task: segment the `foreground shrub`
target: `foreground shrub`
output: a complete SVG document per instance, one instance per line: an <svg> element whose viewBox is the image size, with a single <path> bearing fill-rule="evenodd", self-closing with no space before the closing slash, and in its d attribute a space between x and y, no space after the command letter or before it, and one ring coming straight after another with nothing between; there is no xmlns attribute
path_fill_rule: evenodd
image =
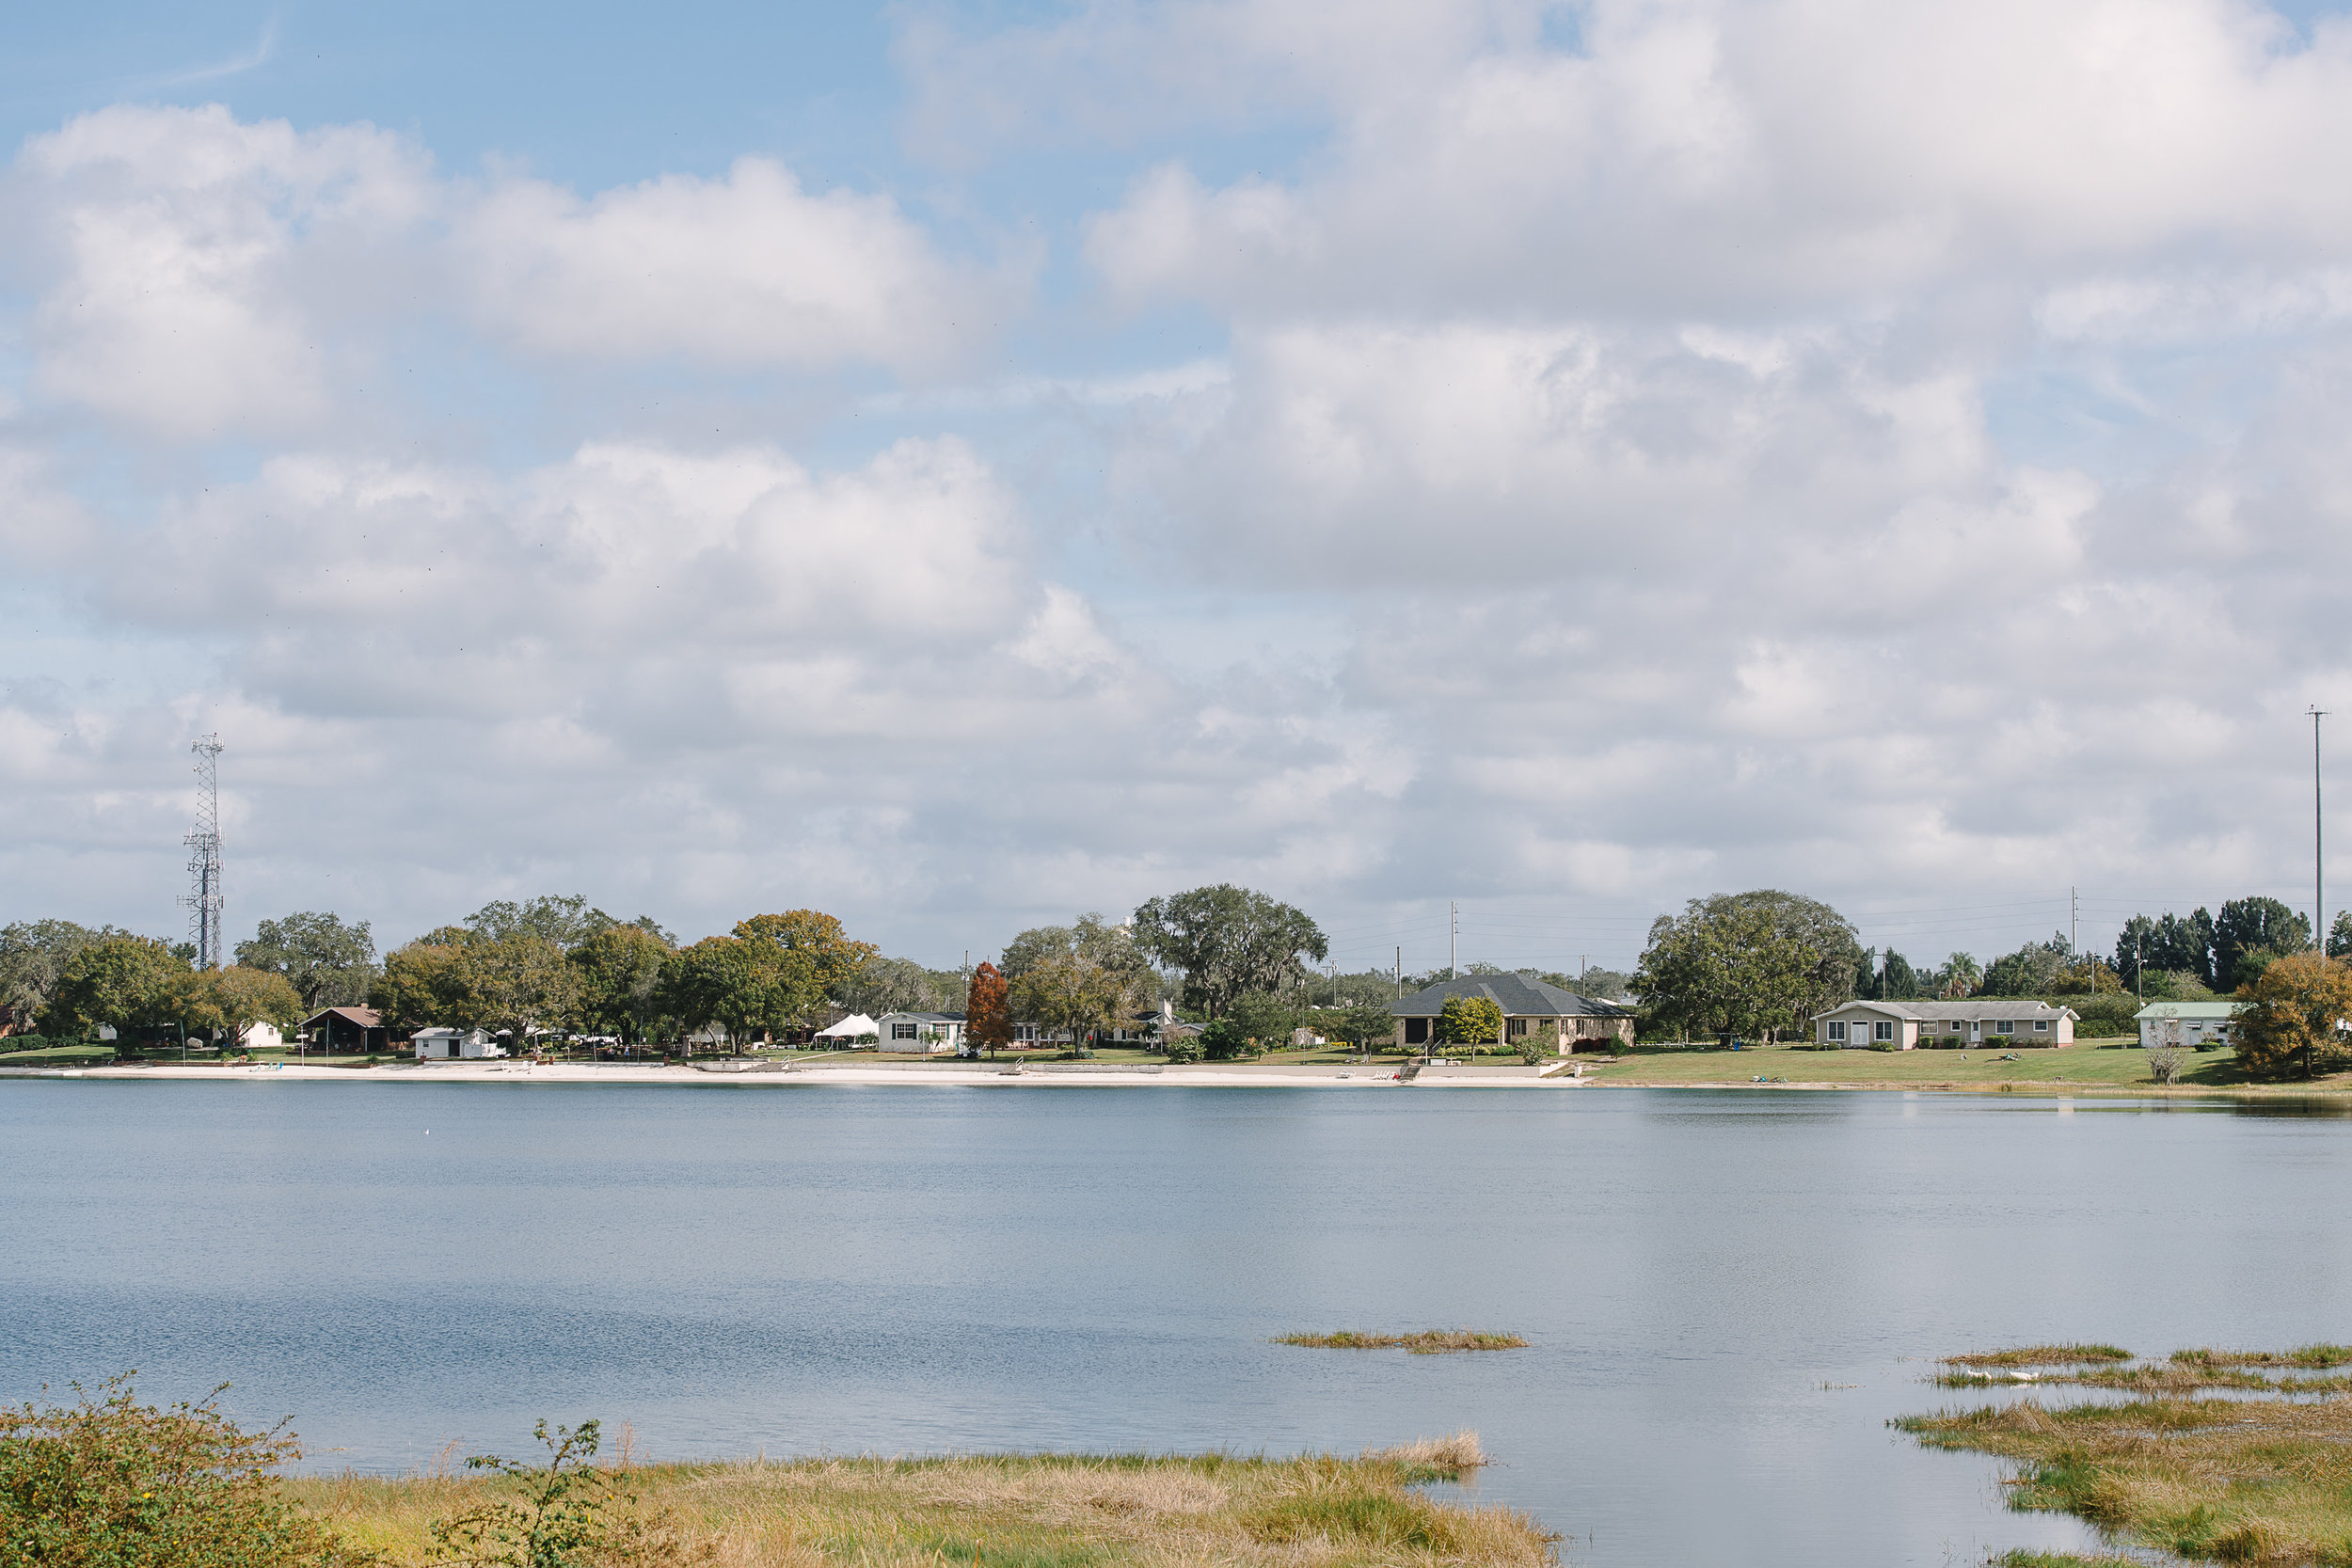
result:
<svg viewBox="0 0 2352 1568"><path fill-rule="evenodd" d="M437 1562L472 1568L651 1568L707 1560L711 1548L690 1552L666 1512L643 1513L625 1473L591 1465L599 1446L600 1422L591 1419L575 1429L558 1426L551 1434L544 1418L534 1427L534 1435L549 1452L545 1465L525 1465L489 1454L469 1456L469 1469L495 1472L516 1484L506 1495L485 1498L453 1517L435 1522L430 1530Z"/></svg>
<svg viewBox="0 0 2352 1568"><path fill-rule="evenodd" d="M272 1469L300 1457L296 1439L280 1426L259 1433L241 1431L215 1404L226 1384L202 1402L161 1408L137 1404L128 1373L102 1383L96 1400L74 1385L79 1403L62 1407L0 1407L0 1568L340 1568L375 1561L281 1497Z"/></svg>

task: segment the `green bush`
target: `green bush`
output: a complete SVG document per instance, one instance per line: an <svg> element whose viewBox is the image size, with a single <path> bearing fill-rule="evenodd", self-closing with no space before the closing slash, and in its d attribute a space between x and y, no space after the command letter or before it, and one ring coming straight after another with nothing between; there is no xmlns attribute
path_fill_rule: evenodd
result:
<svg viewBox="0 0 2352 1568"><path fill-rule="evenodd" d="M0 1038L0 1053L26 1053L66 1049L78 1046L84 1042L72 1037L62 1036L53 1037L38 1034L20 1034Z"/></svg>
<svg viewBox="0 0 2352 1568"><path fill-rule="evenodd" d="M534 1427L534 1435L549 1450L547 1464L531 1466L489 1454L469 1456L469 1469L495 1471L515 1484L502 1496L490 1497L453 1517L433 1523L430 1531L440 1563L478 1568L601 1568L605 1564L664 1565L708 1560L713 1549L687 1553L666 1513L641 1513L623 1473L593 1465L601 1425L592 1418L574 1430L558 1426L551 1433L544 1418Z"/></svg>
<svg viewBox="0 0 2352 1568"><path fill-rule="evenodd" d="M227 1384L203 1402L161 1408L137 1404L126 1373L103 1383L95 1399L74 1385L79 1403L62 1407L0 1407L0 1565L49 1568L336 1568L381 1561L374 1554L347 1545L328 1528L279 1496L271 1469L300 1457L296 1439L280 1426L264 1432L242 1432L214 1404Z"/></svg>
<svg viewBox="0 0 2352 1568"><path fill-rule="evenodd" d="M1235 1059L1245 1054L1249 1047L1248 1037L1241 1026L1227 1019L1217 1019L1207 1024L1198 1038L1203 1055L1209 1060L1223 1061Z"/></svg>
<svg viewBox="0 0 2352 1568"><path fill-rule="evenodd" d="M1200 1060L1203 1053L1200 1037L1187 1034L1168 1037L1164 1043L1163 1049L1167 1060L1173 1063L1187 1063Z"/></svg>

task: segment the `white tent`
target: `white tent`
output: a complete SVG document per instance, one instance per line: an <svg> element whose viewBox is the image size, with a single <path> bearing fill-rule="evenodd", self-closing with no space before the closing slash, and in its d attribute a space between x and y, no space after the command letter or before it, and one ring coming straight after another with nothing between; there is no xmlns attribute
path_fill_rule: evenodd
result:
<svg viewBox="0 0 2352 1568"><path fill-rule="evenodd" d="M851 1041L869 1036L879 1036L879 1025L872 1018L861 1013L852 1015L828 1028L817 1032L816 1037L818 1040Z"/></svg>

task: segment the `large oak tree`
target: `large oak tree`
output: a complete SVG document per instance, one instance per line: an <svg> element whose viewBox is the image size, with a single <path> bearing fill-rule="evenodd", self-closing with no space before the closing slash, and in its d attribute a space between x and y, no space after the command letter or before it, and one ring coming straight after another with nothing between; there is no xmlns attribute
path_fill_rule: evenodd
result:
<svg viewBox="0 0 2352 1568"><path fill-rule="evenodd" d="M1303 976L1308 960L1320 961L1327 955L1327 942L1314 921L1297 909L1260 893L1225 883L1149 900L1134 912L1134 941L1152 960L1184 974L1184 1004L1220 1018L1235 997L1253 991L1283 991Z"/></svg>
<svg viewBox="0 0 2352 1568"><path fill-rule="evenodd" d="M1853 927L1825 903L1776 889L1690 900L1682 916L1661 916L1654 923L1637 978L1637 989L1660 1019L1694 1032L1778 1033L1804 1030L1813 1015L1851 997L1861 946Z"/></svg>

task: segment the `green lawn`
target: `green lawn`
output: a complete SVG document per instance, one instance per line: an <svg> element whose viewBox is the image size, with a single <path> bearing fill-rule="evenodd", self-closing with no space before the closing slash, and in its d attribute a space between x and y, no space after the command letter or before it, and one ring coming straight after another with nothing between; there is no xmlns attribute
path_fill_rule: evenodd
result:
<svg viewBox="0 0 2352 1568"><path fill-rule="evenodd" d="M24 1050L0 1053L0 1067L66 1067L85 1065L92 1061L110 1061L117 1051L112 1043Z"/></svg>
<svg viewBox="0 0 2352 1568"><path fill-rule="evenodd" d="M1666 1085L1752 1081L1759 1077L1801 1083L1883 1086L1997 1087L2002 1085L2116 1089L2153 1087L2145 1052L2134 1047L2078 1041L2071 1046L2010 1051L2001 1047L1899 1052L1860 1050L1817 1051L1782 1047L1755 1047L1738 1051L1638 1051L1621 1058L1593 1057L1587 1071L1604 1085ZM2233 1054L2227 1048L2190 1054L2180 1082L2183 1088L2240 1087Z"/></svg>

